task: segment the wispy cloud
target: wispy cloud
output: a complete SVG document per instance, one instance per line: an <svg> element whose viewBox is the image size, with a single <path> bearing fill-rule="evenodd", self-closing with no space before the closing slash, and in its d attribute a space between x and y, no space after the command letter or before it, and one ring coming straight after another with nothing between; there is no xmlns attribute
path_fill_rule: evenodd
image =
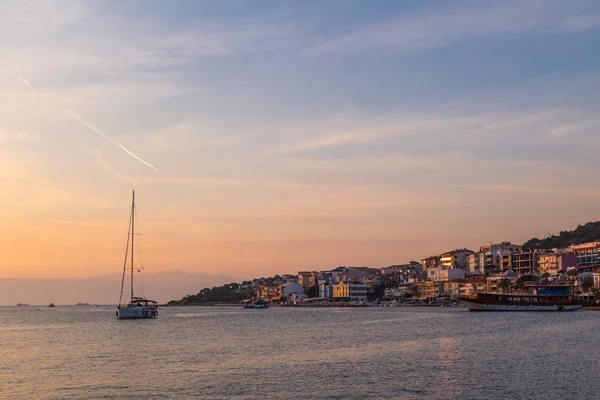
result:
<svg viewBox="0 0 600 400"><path fill-rule="evenodd" d="M252 177L242 178L202 177L184 176L174 177L147 177L139 179L141 182L166 184L175 185L204 185L211 186L215 185L230 186L237 186L260 187L266 186L284 188L282 187L311 188L323 188L323 185L316 183L312 183L289 179L261 178L256 178ZM368 185L349 185L340 183L339 185L333 184L327 186L342 186L346 189L354 188L359 190L368 189Z"/></svg>
<svg viewBox="0 0 600 400"><path fill-rule="evenodd" d="M24 132L12 132L0 130L0 143L15 142L27 142L38 141L40 137L39 134Z"/></svg>
<svg viewBox="0 0 600 400"><path fill-rule="evenodd" d="M524 185L507 185L501 184L497 185L493 184L487 185L447 185L444 187L455 189L461 189L475 191L508 192L506 193L528 193L540 195L554 195L564 197L568 197L575 196L579 197L600 198L600 189L572 187L562 185L558 186L546 185L548 186Z"/></svg>
<svg viewBox="0 0 600 400"><path fill-rule="evenodd" d="M470 3L468 8L447 11L425 10L402 16L383 22L376 23L322 42L306 52L311 53L323 53L343 51L375 50L379 48L387 48L397 51L404 51L429 49L446 45L462 39L475 39L495 37L516 37L527 32L547 33L584 30L600 27L600 18L596 15L572 15L563 7L556 7L556 2L534 1L487 2L486 7Z"/></svg>
<svg viewBox="0 0 600 400"><path fill-rule="evenodd" d="M305 3L300 18L286 18L292 3L250 2L241 10L218 1L205 8L190 0L173 6L136 0L125 2L71 0L0 2L0 47L3 53L0 78L0 178L0 215L10 223L11 241L0 243L7 255L20 243L43 243L37 255L5 262L4 269L31 275L50 258L65 266L64 246L81 247L81 240L96 244L94 259L110 262L112 244L133 185L140 190L140 208L152 224L152 259L158 269L179 260L198 269L197 246L215 241L229 244L211 247L202 254L224 268L239 263L246 271L270 265L280 271L295 267L289 260L305 265L361 260L367 263L394 262L488 239L492 225L500 240L523 236L523 219L529 227L553 220L583 220L597 208L599 178L594 173L600 149L597 87L600 75L594 46L600 34L597 2L581 0L576 6L553 0L530 1L386 3L374 8L344 1L343 10L330 19L331 4ZM103 138L100 131L160 168L157 174ZM86 120L66 118L66 108L75 110ZM80 256L71 271L81 271ZM32 81L19 82L17 74Z"/></svg>
<svg viewBox="0 0 600 400"><path fill-rule="evenodd" d="M391 116L386 118L358 119L354 120L354 128L337 128L327 121L320 126L305 126L304 131L309 138L303 138L297 134L287 143L275 146L266 152L272 155L281 155L349 145L359 145L364 143L380 141L391 138L404 136L434 141L438 138L455 138L454 143L467 145L470 140L488 140L490 144L511 138L520 139L523 144L540 144L566 137L571 134L588 130L600 124L600 120L594 112L584 109L556 109L529 111L502 111L465 114L463 110L452 111L448 109L442 113L434 112L430 114L399 116ZM342 125L348 125L347 121Z"/></svg>
<svg viewBox="0 0 600 400"><path fill-rule="evenodd" d="M70 68L71 72L83 69L104 75L118 73L131 75L134 70L172 71L205 57L222 56L238 53L260 52L282 47L296 35L295 25L260 20L228 21L204 20L194 24L170 24L167 29L160 15L154 15L150 12L141 16L124 12L127 7L116 7L102 8L96 4L80 1L32 1L27 3L11 2L0 2L0 13L3 17L0 29L0 45L6 44L3 69L15 72L21 71L27 75L58 74L62 68Z"/></svg>
<svg viewBox="0 0 600 400"><path fill-rule="evenodd" d="M211 121L197 120L190 121L182 121L159 131L145 132L143 134L144 147L147 152L155 152L159 153L170 152L194 151L196 150L209 151L210 149L219 148L230 146L238 141L245 134L236 134L220 131Z"/></svg>

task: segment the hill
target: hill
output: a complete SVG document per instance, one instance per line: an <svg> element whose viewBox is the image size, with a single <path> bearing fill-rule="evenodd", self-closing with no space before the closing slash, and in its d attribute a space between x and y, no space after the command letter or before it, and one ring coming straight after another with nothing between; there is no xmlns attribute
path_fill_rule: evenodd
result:
<svg viewBox="0 0 600 400"><path fill-rule="evenodd" d="M198 294L186 296L180 300L174 300L167 303L168 306L187 305L208 305L218 303L236 303L254 296L255 294L255 290L251 288L251 282L246 281L241 284L236 283L232 283L216 287L202 289Z"/></svg>
<svg viewBox="0 0 600 400"><path fill-rule="evenodd" d="M595 222L589 222L583 225L580 225L575 229L571 231L562 231L557 235L553 235L544 239L533 238L523 244L523 249L526 250L542 249L563 248L575 244L579 244L587 242L600 241L600 221Z"/></svg>

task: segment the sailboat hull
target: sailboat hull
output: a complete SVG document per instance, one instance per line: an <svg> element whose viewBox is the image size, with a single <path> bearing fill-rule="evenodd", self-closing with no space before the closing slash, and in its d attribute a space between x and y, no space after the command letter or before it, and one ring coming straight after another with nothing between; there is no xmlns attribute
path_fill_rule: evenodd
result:
<svg viewBox="0 0 600 400"><path fill-rule="evenodd" d="M117 309L117 315L118 319L147 319L156 318L158 315L158 310L154 308L147 307L141 306L142 307L135 306L137 307L122 307Z"/></svg>

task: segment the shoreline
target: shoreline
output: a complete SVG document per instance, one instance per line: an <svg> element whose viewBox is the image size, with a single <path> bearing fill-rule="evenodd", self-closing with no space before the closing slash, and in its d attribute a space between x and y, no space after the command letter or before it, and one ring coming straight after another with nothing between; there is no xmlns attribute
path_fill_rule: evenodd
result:
<svg viewBox="0 0 600 400"><path fill-rule="evenodd" d="M452 308L460 308L465 306L459 304L401 304L391 305L387 304L375 305L345 304L340 303L320 304L313 304L309 303L307 304L269 304L269 307L292 308L391 308L414 307L429 307ZM186 304L162 305L159 307L206 307L229 308L243 308L245 304L225 303L203 304Z"/></svg>

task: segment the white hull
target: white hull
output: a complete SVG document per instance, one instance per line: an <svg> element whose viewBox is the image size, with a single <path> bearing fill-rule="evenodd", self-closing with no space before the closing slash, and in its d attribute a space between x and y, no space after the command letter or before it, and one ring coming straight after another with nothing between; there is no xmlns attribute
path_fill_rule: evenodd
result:
<svg viewBox="0 0 600 400"><path fill-rule="evenodd" d="M117 309L117 315L118 319L145 319L156 318L158 315L158 310L151 308L141 306L143 307L122 307Z"/></svg>
<svg viewBox="0 0 600 400"><path fill-rule="evenodd" d="M510 305L488 304L471 302L467 300L462 300L470 311L475 311L571 311L581 309L582 305L578 304L572 305Z"/></svg>

